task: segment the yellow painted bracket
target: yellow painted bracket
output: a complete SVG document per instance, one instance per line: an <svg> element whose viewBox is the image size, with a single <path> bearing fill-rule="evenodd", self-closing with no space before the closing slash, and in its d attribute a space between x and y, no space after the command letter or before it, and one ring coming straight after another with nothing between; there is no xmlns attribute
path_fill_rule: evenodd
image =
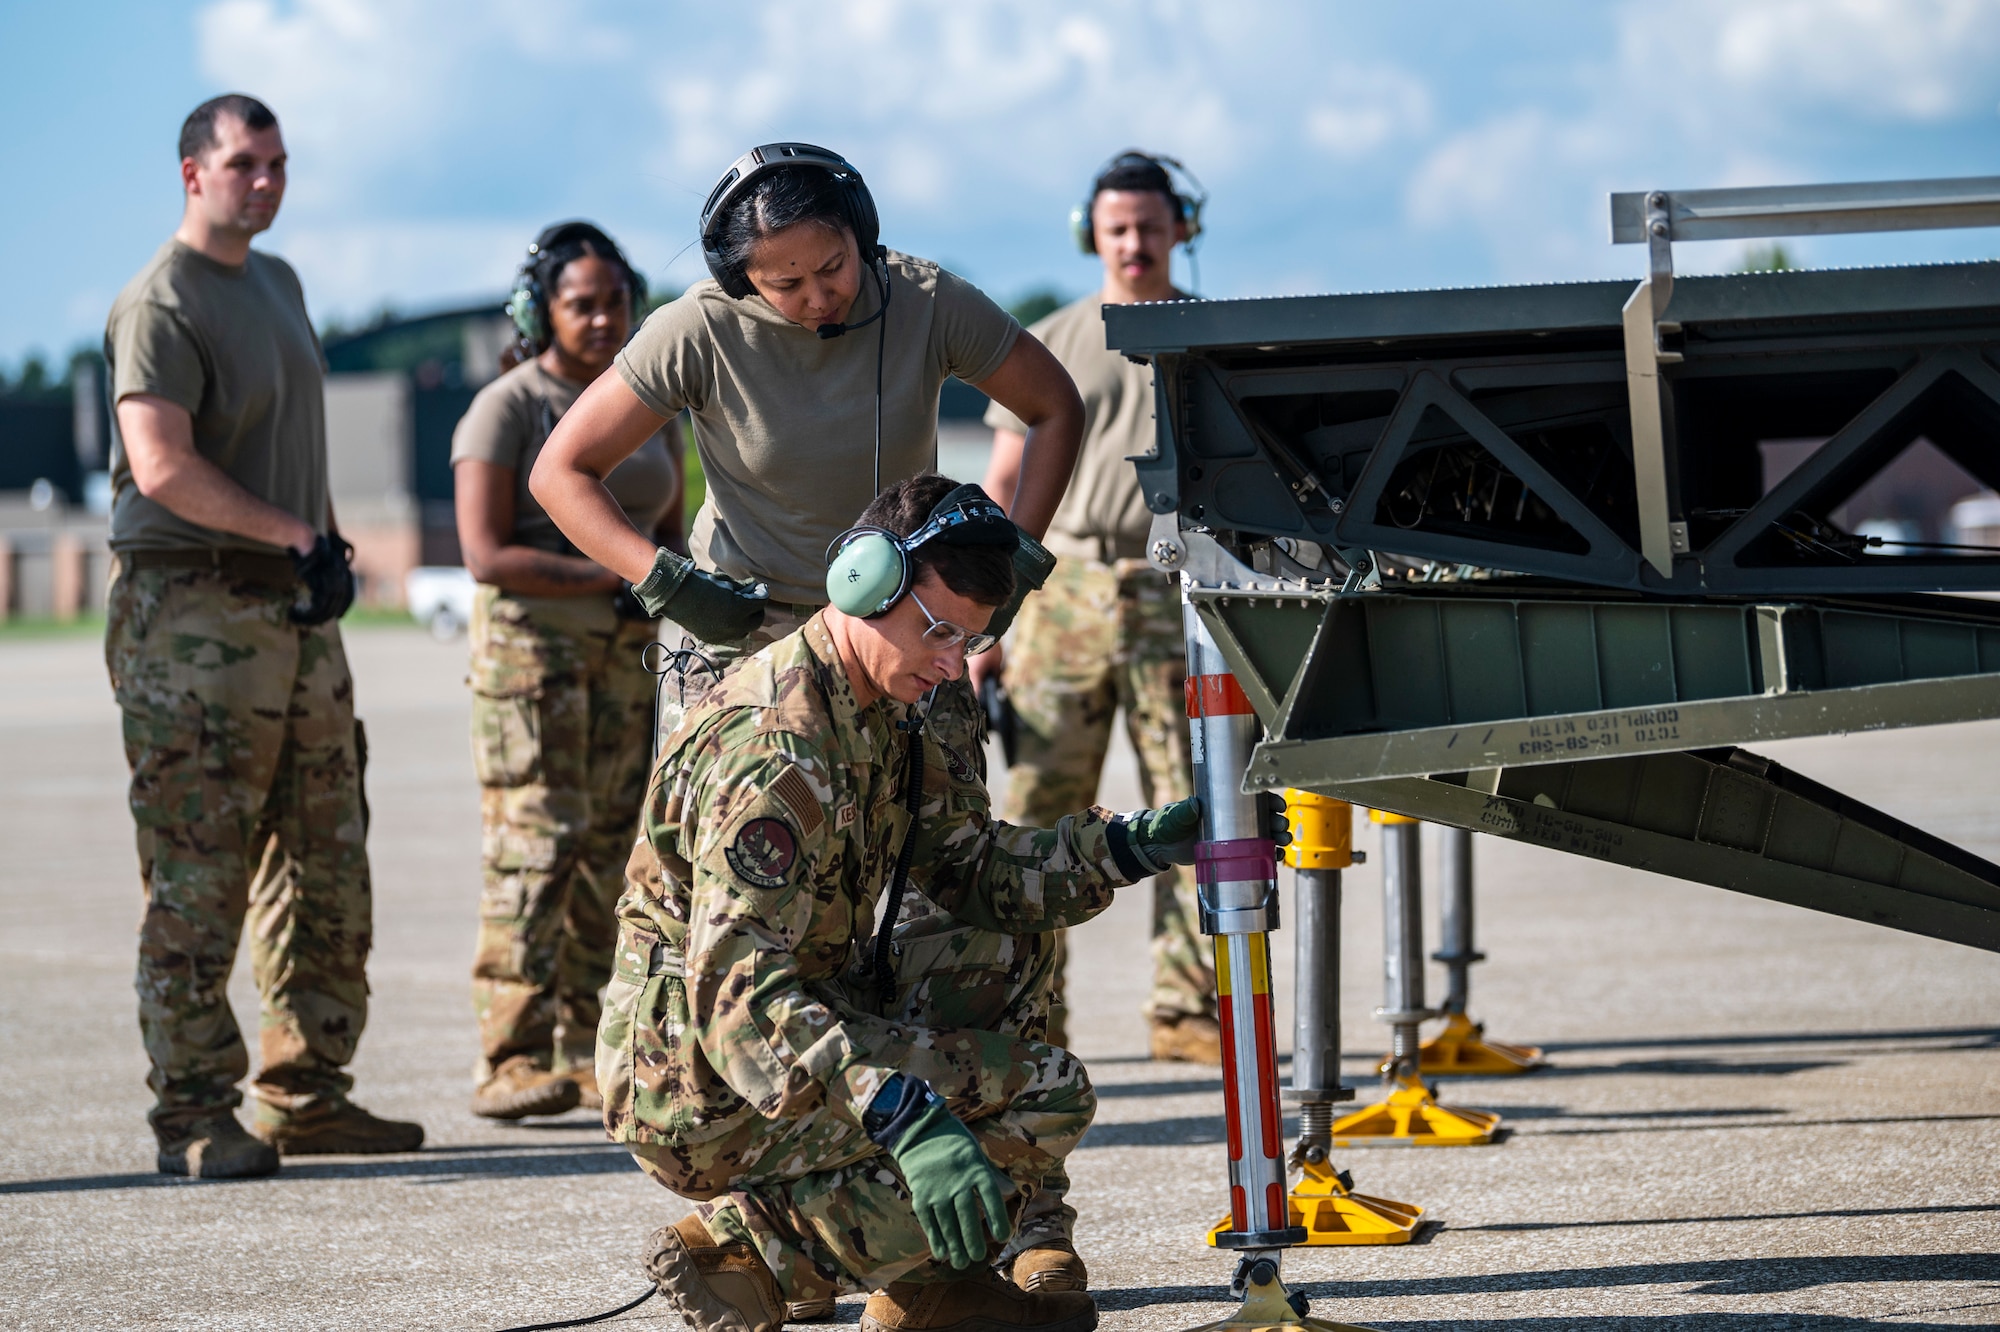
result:
<svg viewBox="0 0 2000 1332"><path fill-rule="evenodd" d="M1355 1193L1329 1164L1303 1162L1303 1176L1289 1194L1290 1224L1307 1230L1306 1246L1403 1244L1410 1241L1425 1210L1420 1206ZM1208 1233L1208 1244L1216 1247L1218 1235L1233 1228L1232 1217L1224 1216Z"/></svg>
<svg viewBox="0 0 2000 1332"><path fill-rule="evenodd" d="M1420 1045L1419 1072L1430 1075L1475 1076L1499 1076L1525 1074L1547 1066L1538 1047L1518 1046L1484 1039L1484 1024L1472 1022L1464 1013L1448 1014L1445 1029Z"/></svg>
<svg viewBox="0 0 2000 1332"><path fill-rule="evenodd" d="M1343 870L1353 865L1352 838L1352 807L1347 802L1299 789L1286 789L1283 793L1291 842L1283 851L1284 862L1295 869L1324 870Z"/></svg>
<svg viewBox="0 0 2000 1332"><path fill-rule="evenodd" d="M1473 1146L1490 1144L1502 1118L1498 1113L1442 1106L1420 1079L1413 1078L1394 1087L1386 1100L1355 1110L1335 1121L1329 1130L1333 1147L1377 1146Z"/></svg>
<svg viewBox="0 0 2000 1332"><path fill-rule="evenodd" d="M1228 1318L1202 1325L1188 1332L1376 1332L1364 1326L1341 1323L1300 1315L1292 1306L1283 1285L1275 1277L1275 1266L1267 1265L1274 1275L1270 1280L1251 1280L1240 1308Z"/></svg>

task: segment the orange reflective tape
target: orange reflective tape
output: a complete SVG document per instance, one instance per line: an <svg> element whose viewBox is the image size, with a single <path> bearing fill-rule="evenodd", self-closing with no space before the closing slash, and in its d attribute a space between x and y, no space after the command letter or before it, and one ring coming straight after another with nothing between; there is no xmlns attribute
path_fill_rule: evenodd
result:
<svg viewBox="0 0 2000 1332"><path fill-rule="evenodd" d="M1230 715L1251 715L1254 711L1233 674L1188 675L1185 684L1186 714L1191 718Z"/></svg>

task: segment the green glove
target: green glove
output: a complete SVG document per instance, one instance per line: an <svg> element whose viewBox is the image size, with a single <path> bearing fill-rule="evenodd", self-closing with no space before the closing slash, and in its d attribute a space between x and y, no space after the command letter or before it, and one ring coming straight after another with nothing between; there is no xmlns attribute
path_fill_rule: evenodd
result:
<svg viewBox="0 0 2000 1332"><path fill-rule="evenodd" d="M915 1214L935 1258L952 1269L965 1270L987 1259L991 1242L1008 1239L1013 1224L1005 1206L1006 1177L994 1167L970 1131L952 1114L943 1100L919 1081L922 1099L910 1107L915 1115L897 1115L909 1124L886 1148L909 1189Z"/></svg>
<svg viewBox="0 0 2000 1332"><path fill-rule="evenodd" d="M997 637L1005 633L1028 595L1044 585L1057 563L1056 558L1024 530L1017 530L1018 543L1013 554L1015 581L1014 590L1008 601L995 611L985 631Z"/></svg>
<svg viewBox="0 0 2000 1332"><path fill-rule="evenodd" d="M1191 797L1160 808L1123 815L1119 822L1124 832L1124 849L1145 874L1163 873L1170 865L1192 865L1200 832L1200 799ZM1290 845L1291 837L1282 798L1270 793L1260 793L1257 798L1258 811L1264 834L1280 848ZM1114 837L1113 854L1116 860L1120 847Z"/></svg>
<svg viewBox="0 0 2000 1332"><path fill-rule="evenodd" d="M1195 857L1195 845L1200 833L1200 803L1198 798L1190 797L1161 808L1141 811L1125 817L1129 849L1148 874L1159 874L1171 866L1193 864Z"/></svg>
<svg viewBox="0 0 2000 1332"><path fill-rule="evenodd" d="M762 623L768 596L763 584L741 581L697 568L691 560L663 547L658 550L651 572L644 581L634 585L633 592L651 616L668 618L706 643L728 644L740 641Z"/></svg>

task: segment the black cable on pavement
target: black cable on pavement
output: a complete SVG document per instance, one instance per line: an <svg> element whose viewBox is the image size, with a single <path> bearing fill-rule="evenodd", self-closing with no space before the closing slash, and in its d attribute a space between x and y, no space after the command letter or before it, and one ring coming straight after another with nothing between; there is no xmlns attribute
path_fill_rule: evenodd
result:
<svg viewBox="0 0 2000 1332"><path fill-rule="evenodd" d="M652 1298L657 1292L657 1287L653 1287L628 1303L602 1313L573 1319L541 1323L499 1330L502 1332L545 1332L597 1323L613 1318L630 1311Z"/></svg>

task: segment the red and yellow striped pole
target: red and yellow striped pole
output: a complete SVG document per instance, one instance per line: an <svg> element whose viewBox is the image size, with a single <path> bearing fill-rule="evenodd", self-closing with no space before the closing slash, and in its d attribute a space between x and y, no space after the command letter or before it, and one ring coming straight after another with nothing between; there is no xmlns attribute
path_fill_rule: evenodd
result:
<svg viewBox="0 0 2000 1332"><path fill-rule="evenodd" d="M1275 1249L1304 1242L1307 1232L1290 1224L1273 1021L1268 932L1278 927L1276 849L1263 826L1257 798L1240 790L1259 730L1256 716L1209 633L1190 605L1185 611L1188 658L1187 702L1196 793L1202 800L1202 837L1195 856L1202 932L1213 937L1219 1001L1230 1170L1231 1226L1212 1237L1217 1246L1241 1250Z"/></svg>

